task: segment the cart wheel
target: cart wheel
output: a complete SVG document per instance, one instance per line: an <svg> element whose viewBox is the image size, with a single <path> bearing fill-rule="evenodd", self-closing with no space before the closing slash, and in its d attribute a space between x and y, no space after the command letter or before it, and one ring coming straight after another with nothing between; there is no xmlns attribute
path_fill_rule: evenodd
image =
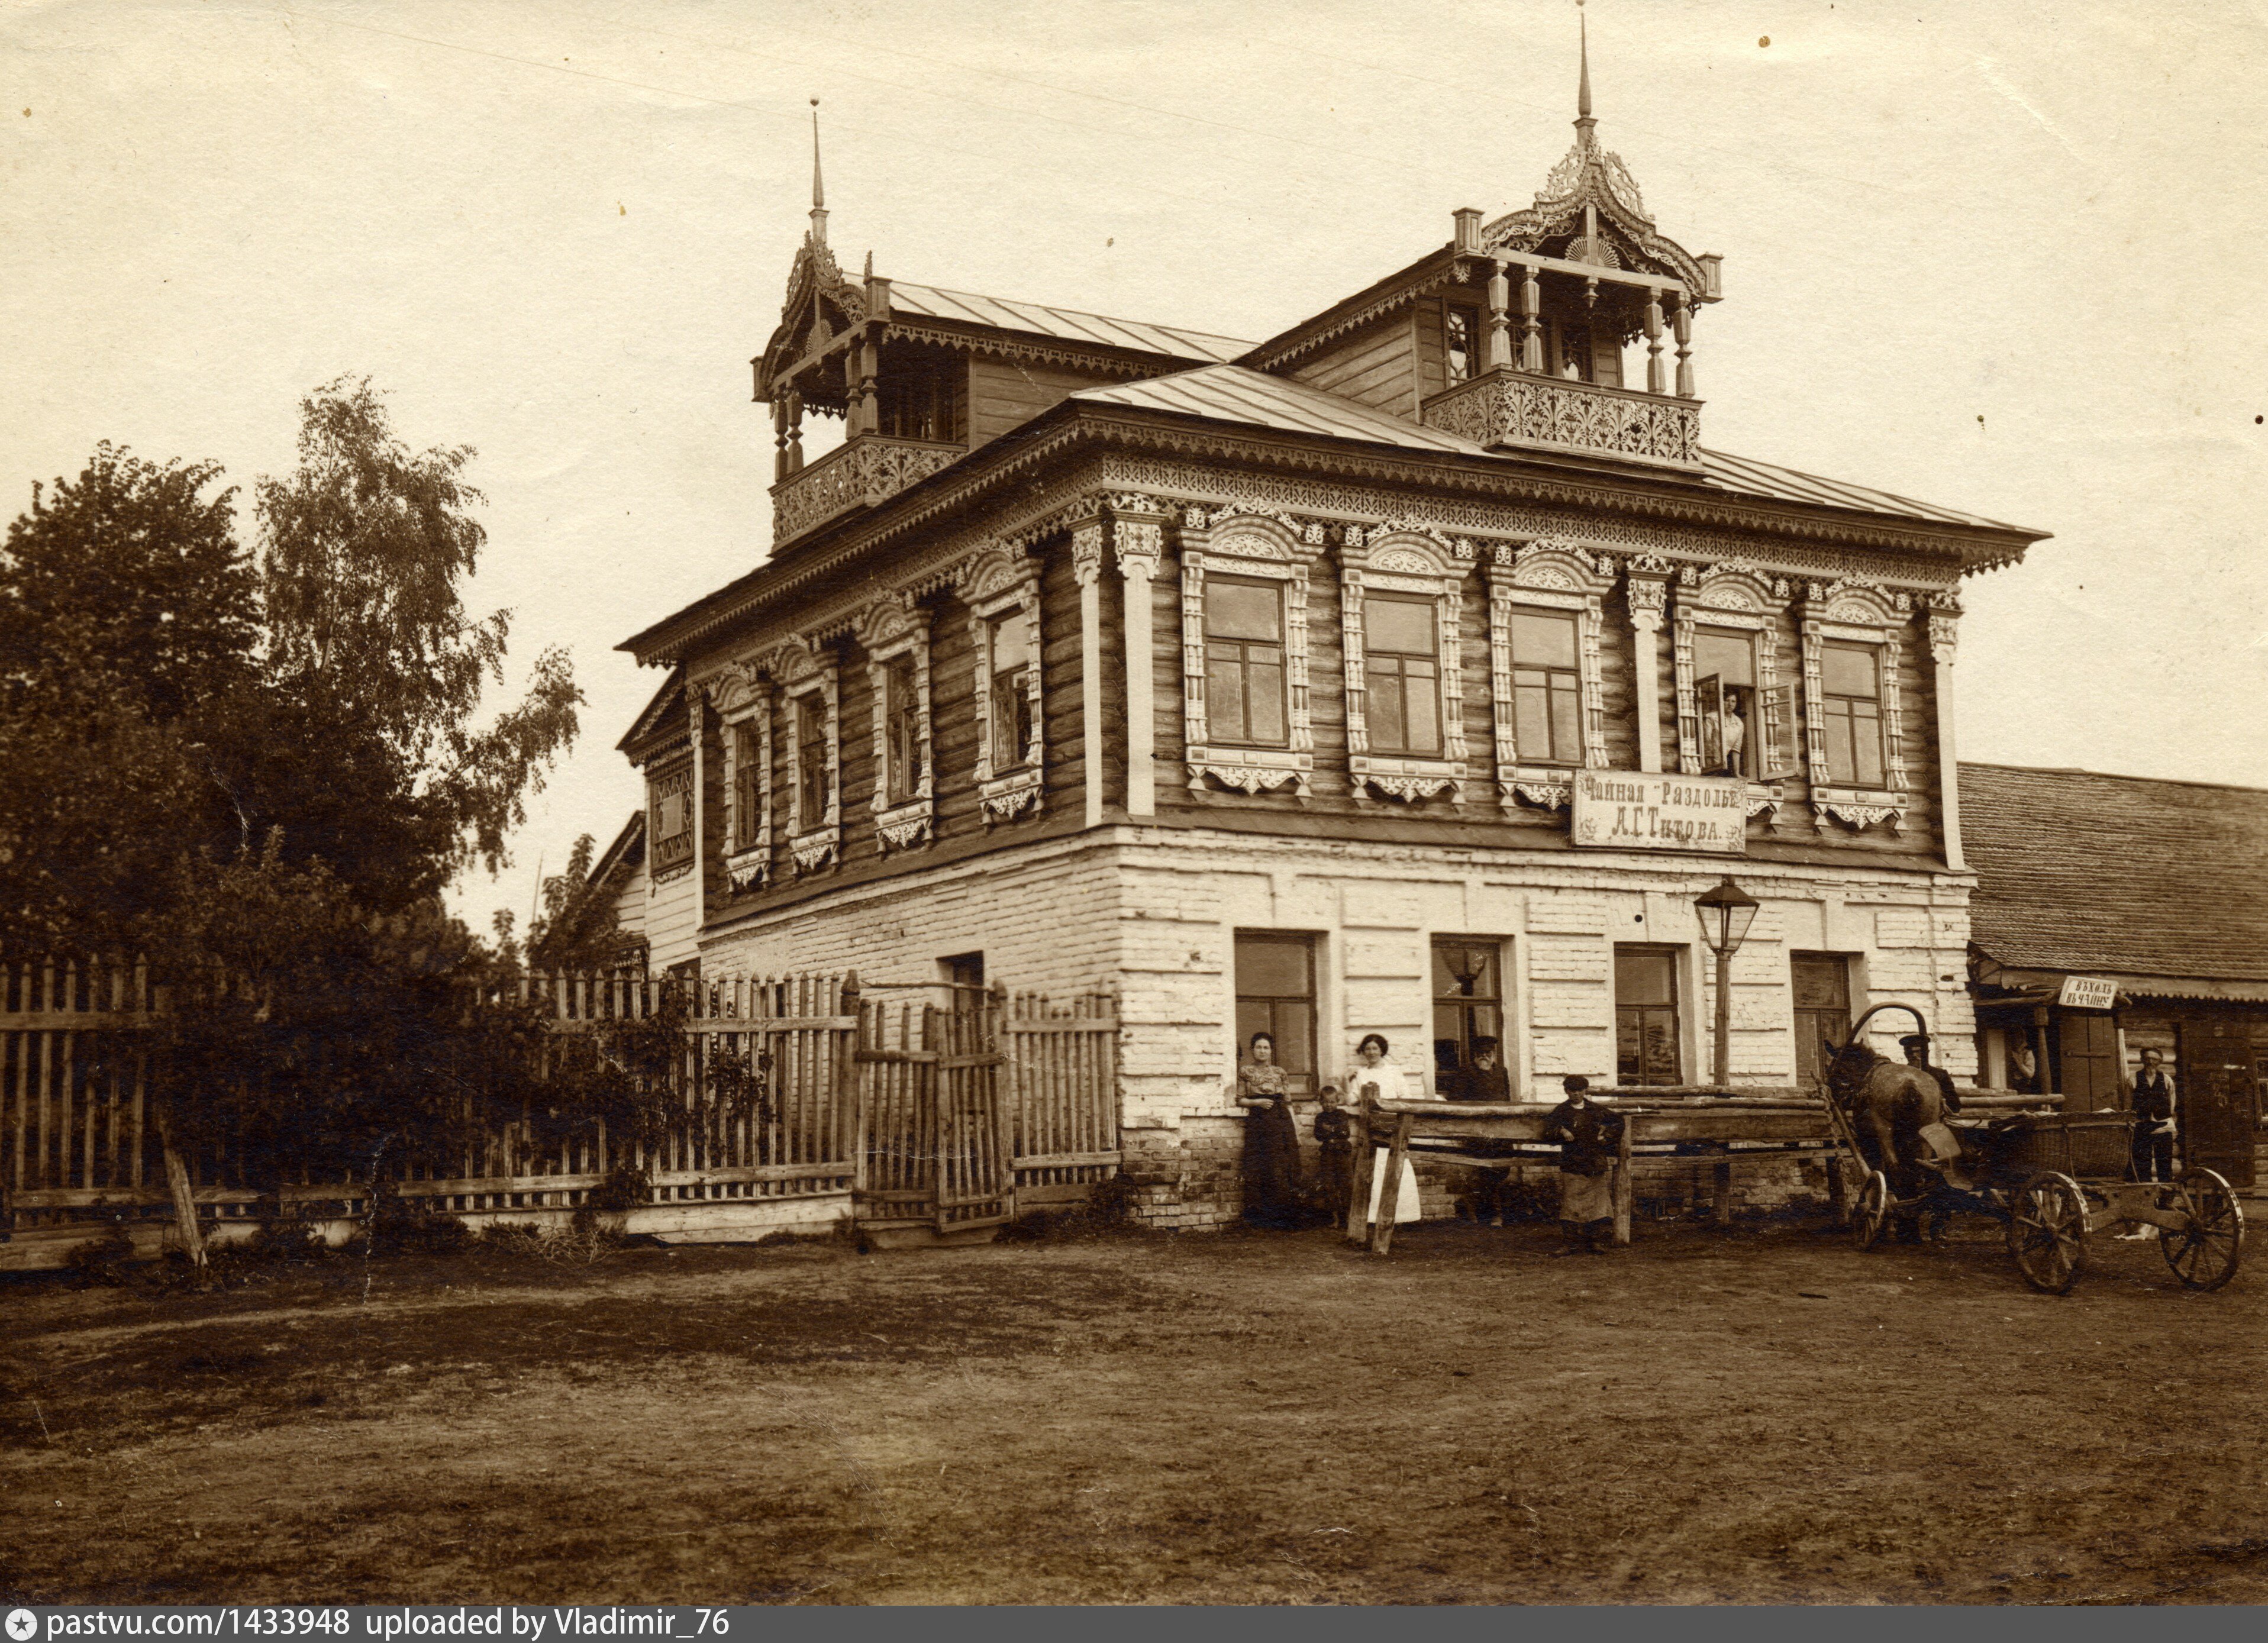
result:
<svg viewBox="0 0 2268 1643"><path fill-rule="evenodd" d="M2169 1266L2188 1288L2210 1291L2224 1286L2235 1274L2240 1263L2244 1227L2242 1209L2224 1177L2208 1168L2185 1169L2174 1183L2173 1203L2167 1206L2185 1217L2182 1229L2161 1231L2159 1244Z"/></svg>
<svg viewBox="0 0 2268 1643"><path fill-rule="evenodd" d="M2075 1182L2054 1172L2041 1172L2028 1178L2008 1197L2007 1242L2010 1255L2029 1284L2038 1292L2054 1294L2068 1293L2085 1261L2088 1212L2084 1195Z"/></svg>
<svg viewBox="0 0 2268 1643"><path fill-rule="evenodd" d="M1859 1190L1853 1205L1851 1227L1853 1241L1861 1251L1872 1249L1880 1241L1889 1219L1892 1198L1887 1175L1879 1170L1870 1173Z"/></svg>

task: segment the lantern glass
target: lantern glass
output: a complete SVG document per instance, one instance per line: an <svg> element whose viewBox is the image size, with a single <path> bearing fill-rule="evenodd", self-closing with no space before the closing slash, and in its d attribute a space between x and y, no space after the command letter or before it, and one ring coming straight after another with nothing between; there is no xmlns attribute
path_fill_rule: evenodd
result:
<svg viewBox="0 0 2268 1643"><path fill-rule="evenodd" d="M1730 957L1744 941L1760 905L1728 877L1695 901L1705 945L1720 956Z"/></svg>

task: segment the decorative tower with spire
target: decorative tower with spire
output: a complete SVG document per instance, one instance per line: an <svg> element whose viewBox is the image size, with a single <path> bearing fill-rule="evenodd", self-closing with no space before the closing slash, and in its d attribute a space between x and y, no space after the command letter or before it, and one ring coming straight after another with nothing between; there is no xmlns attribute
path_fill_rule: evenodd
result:
<svg viewBox="0 0 2268 1643"><path fill-rule="evenodd" d="M1549 175L1530 207L1483 225L1476 212L1459 212L1453 249L1467 281L1485 284L1486 320L1459 320L1454 301L1447 312L1452 334L1466 324L1490 339L1479 373L1452 373L1451 386L1421 408L1425 422L1501 448L1543 448L1612 456L1648 465L1697 468L1697 413L1690 343L1694 313L1720 297L1719 258L1692 254L1659 232L1626 166L1598 141L1588 60L1587 14L1579 11L1579 66L1574 144ZM1643 338L1646 350L1644 387L1624 381L1624 351ZM1675 366L1663 356L1674 345Z"/></svg>

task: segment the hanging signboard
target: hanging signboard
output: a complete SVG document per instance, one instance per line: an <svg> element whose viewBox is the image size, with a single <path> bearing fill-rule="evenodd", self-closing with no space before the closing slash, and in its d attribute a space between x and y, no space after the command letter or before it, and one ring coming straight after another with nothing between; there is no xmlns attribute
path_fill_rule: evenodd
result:
<svg viewBox="0 0 2268 1643"><path fill-rule="evenodd" d="M1739 778L1586 770L1573 774L1571 839L1574 844L1597 847L1746 853L1747 782Z"/></svg>
<svg viewBox="0 0 2268 1643"><path fill-rule="evenodd" d="M2068 975L2063 981L2058 1001L2060 1006L2072 1009L2110 1010L2115 1006L2117 991L2117 982L2109 979Z"/></svg>

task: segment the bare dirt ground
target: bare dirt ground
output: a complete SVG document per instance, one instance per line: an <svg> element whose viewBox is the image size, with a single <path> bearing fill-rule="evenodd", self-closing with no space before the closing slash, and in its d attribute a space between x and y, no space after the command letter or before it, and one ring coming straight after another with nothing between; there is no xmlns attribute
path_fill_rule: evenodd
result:
<svg viewBox="0 0 2268 1643"><path fill-rule="evenodd" d="M1094 1238L863 1257L840 1244L626 1254L588 1270L453 1260L358 1267L340 1261L259 1288L152 1299L18 1280L0 1293L0 1594L26 1601L727 1601L784 1602L2257 1602L2268 1599L2263 1281L2251 1273L2214 1295L2183 1292L2150 1245L2096 1242L2096 1264L2066 1299L2032 1295L1981 1222L1940 1247L1860 1254L1820 1230L1646 1229L1641 1245L1604 1257L1546 1260L1547 1230L1422 1226L1375 1261L1324 1233Z"/></svg>

